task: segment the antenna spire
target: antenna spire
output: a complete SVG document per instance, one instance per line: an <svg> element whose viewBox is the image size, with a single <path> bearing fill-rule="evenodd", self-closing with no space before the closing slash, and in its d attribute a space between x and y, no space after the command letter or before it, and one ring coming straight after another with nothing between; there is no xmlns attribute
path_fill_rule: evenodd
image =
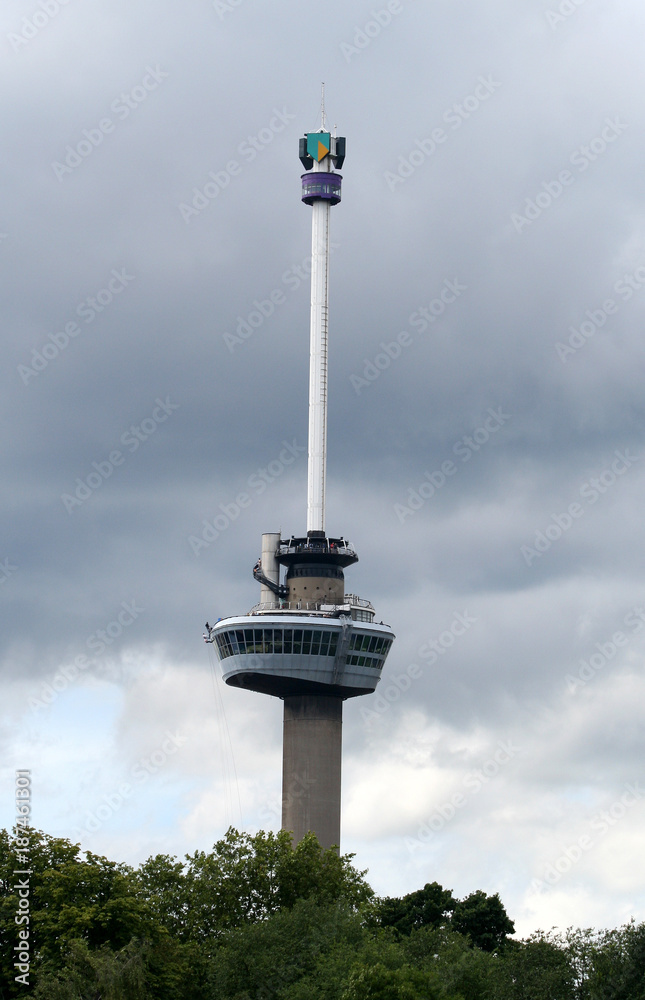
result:
<svg viewBox="0 0 645 1000"><path fill-rule="evenodd" d="M325 101L325 85L322 81L321 88L321 130L326 132L327 126L326 122Z"/></svg>

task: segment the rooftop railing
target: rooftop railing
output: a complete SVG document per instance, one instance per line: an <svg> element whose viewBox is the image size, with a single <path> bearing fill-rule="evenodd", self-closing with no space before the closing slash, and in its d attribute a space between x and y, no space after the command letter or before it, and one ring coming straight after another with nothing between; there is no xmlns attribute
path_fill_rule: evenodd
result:
<svg viewBox="0 0 645 1000"><path fill-rule="evenodd" d="M356 552L353 544L344 540L329 539L311 540L296 539L293 541L281 541L276 552L276 556L303 553L337 553L343 555L355 556Z"/></svg>
<svg viewBox="0 0 645 1000"><path fill-rule="evenodd" d="M355 595L347 594L342 604L333 604L323 601L308 602L279 600L257 604L249 611L249 615L253 615L274 612L296 613L301 612L319 614L323 616L336 617L342 612L351 613L353 609L360 609L365 612L375 614L373 606L370 602Z"/></svg>

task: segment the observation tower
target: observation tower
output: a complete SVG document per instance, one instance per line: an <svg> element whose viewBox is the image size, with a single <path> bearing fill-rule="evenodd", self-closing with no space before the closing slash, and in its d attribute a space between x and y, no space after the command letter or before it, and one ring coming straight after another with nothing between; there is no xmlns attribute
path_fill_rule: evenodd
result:
<svg viewBox="0 0 645 1000"><path fill-rule="evenodd" d="M205 641L213 643L226 684L278 697L284 702L282 813L282 828L292 832L296 843L309 831L314 831L324 849L340 843L342 722L342 701L374 692L395 634L388 626L374 621L375 610L369 601L345 591L344 570L359 560L353 545L343 535L327 535L325 521L326 437L327 423L329 224L330 208L341 201L341 168L345 158L346 138L332 135L326 128L323 100L320 131L305 134L299 141L299 158L306 172L302 176L302 201L312 208L307 534L284 538L273 532L262 534L261 555L252 572L260 587L260 601L247 614L220 619L215 626L206 625Z"/></svg>

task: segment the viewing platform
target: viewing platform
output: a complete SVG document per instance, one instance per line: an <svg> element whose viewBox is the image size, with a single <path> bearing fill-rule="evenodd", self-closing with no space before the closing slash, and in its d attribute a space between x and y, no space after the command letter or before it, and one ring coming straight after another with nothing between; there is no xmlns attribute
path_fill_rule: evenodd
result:
<svg viewBox="0 0 645 1000"><path fill-rule="evenodd" d="M278 562L284 565L303 564L307 562L333 564L341 567L345 567L357 562L358 557L352 544L343 538L321 537L292 537L288 540L281 539L275 554Z"/></svg>
<svg viewBox="0 0 645 1000"><path fill-rule="evenodd" d="M376 688L394 636L390 626L352 619L347 613L336 615L322 612L294 611L287 616L275 609L271 612L266 612L222 619L210 628L204 639L211 643L221 664L223 678L226 684L284 698L304 694L322 694L345 699L369 693Z"/></svg>
<svg viewBox="0 0 645 1000"><path fill-rule="evenodd" d="M328 201L332 205L338 204L341 200L341 193L342 175L338 173L318 171L302 175L302 201L306 204L311 205L318 200Z"/></svg>

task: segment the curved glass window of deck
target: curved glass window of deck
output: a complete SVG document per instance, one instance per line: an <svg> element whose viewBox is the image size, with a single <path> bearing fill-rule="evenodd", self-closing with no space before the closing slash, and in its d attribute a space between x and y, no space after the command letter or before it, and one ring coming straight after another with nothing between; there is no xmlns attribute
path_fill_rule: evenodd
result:
<svg viewBox="0 0 645 1000"><path fill-rule="evenodd" d="M348 698L372 692L377 685L394 636L388 626L359 624L349 619L312 619L304 616L290 617L288 624L283 617L262 616L261 627L257 616L221 620L212 630L211 637L222 667L223 679L228 684L282 697L298 694L332 694L339 697Z"/></svg>
<svg viewBox="0 0 645 1000"><path fill-rule="evenodd" d="M341 191L342 175L337 173L317 172L302 175L302 201L310 206L317 200L329 201L333 206L341 201Z"/></svg>

